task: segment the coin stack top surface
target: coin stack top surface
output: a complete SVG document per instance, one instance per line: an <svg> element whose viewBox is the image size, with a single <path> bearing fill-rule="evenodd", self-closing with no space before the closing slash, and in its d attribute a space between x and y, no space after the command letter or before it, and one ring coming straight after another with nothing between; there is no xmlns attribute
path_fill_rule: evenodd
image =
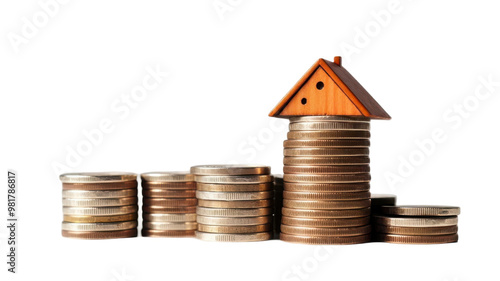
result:
<svg viewBox="0 0 500 281"><path fill-rule="evenodd" d="M290 118L288 137L284 142L284 185L281 230L280 240L291 242L310 244L356 244L370 241L370 163L369 155L370 135L370 119L362 117L326 116L303 116Z"/></svg>
<svg viewBox="0 0 500 281"><path fill-rule="evenodd" d="M195 237L205 241L238 242L245 242L270 240L272 232L272 220L273 178L270 174L270 167L253 165L201 165L191 167L191 173L195 175L197 187L196 196L198 200L197 215L198 229Z"/></svg>
<svg viewBox="0 0 500 281"><path fill-rule="evenodd" d="M70 238L89 239L109 239L116 238L137 237L138 200L137 195L137 175L132 173L112 172L106 173L69 173L60 175L63 187L62 195L63 209L62 236Z"/></svg>
<svg viewBox="0 0 500 281"><path fill-rule="evenodd" d="M141 178L143 199L143 221L142 236L151 237L193 237L197 228L196 217L196 207L197 203L196 194L196 184L194 181L194 176L188 172L152 172L141 174Z"/></svg>

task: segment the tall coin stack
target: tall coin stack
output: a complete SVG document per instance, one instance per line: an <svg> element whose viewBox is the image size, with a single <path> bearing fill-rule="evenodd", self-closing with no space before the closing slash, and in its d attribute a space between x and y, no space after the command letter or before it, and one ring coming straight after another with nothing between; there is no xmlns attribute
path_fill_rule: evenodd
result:
<svg viewBox="0 0 500 281"><path fill-rule="evenodd" d="M195 176L197 184L196 196L198 200L197 214L198 230L195 237L205 241L244 242L270 240L272 233L272 218L273 178L270 174L270 167L266 166L236 165L203 165L191 167L191 171Z"/></svg>
<svg viewBox="0 0 500 281"><path fill-rule="evenodd" d="M384 215L378 215L374 216L374 230L377 241L384 242L407 244L436 244L458 242L458 216L460 213L460 207L444 206L407 206L384 206L380 207L380 212Z"/></svg>
<svg viewBox="0 0 500 281"><path fill-rule="evenodd" d="M142 236L153 237L193 237L197 227L196 218L196 210L197 200L195 196L196 186L193 175L188 172L153 172L141 174L143 201L143 223Z"/></svg>
<svg viewBox="0 0 500 281"><path fill-rule="evenodd" d="M281 240L292 242L310 244L351 244L362 243L370 241L370 176L369 157L370 119L362 117L325 116L302 116L291 118L288 135L288 140L284 141L284 185L281 233Z"/></svg>
<svg viewBox="0 0 500 281"><path fill-rule="evenodd" d="M137 175L132 173L114 173L71 173L59 175L63 186L62 198L63 208L62 236L71 238L88 239L105 239L135 237L137 236L138 201L137 196Z"/></svg>

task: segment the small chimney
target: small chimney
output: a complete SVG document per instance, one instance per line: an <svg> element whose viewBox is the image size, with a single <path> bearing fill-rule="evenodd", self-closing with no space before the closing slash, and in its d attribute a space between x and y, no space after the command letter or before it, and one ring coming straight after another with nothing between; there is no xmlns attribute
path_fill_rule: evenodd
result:
<svg viewBox="0 0 500 281"><path fill-rule="evenodd" d="M342 66L342 61L341 56L335 56L334 59L334 63L338 65L338 66Z"/></svg>

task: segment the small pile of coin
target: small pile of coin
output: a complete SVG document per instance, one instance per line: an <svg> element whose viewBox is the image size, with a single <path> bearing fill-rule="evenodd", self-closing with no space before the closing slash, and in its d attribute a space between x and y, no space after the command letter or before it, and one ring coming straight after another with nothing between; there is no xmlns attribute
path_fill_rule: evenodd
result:
<svg viewBox="0 0 500 281"><path fill-rule="evenodd" d="M362 243L370 241L370 176L369 157L370 119L363 117L324 116L302 116L291 118L288 135L288 140L284 140L284 185L281 233L281 240L291 242L311 244L351 244Z"/></svg>
<svg viewBox="0 0 500 281"><path fill-rule="evenodd" d="M197 203L196 194L196 184L194 181L194 176L188 172L152 172L141 174L141 180L143 199L143 223L142 236L153 237L193 237L197 228L196 217L196 207Z"/></svg>
<svg viewBox="0 0 500 281"><path fill-rule="evenodd" d="M63 186L62 198L63 208L62 236L71 238L90 239L105 239L135 237L137 236L138 201L137 194L137 175L132 173L117 173L71 173L59 175Z"/></svg>
<svg viewBox="0 0 500 281"><path fill-rule="evenodd" d="M460 207L444 206L408 206L382 206L379 211L384 215L378 215L374 216L374 230L377 241L384 242L407 244L436 244L458 242L458 216L460 212Z"/></svg>
<svg viewBox="0 0 500 281"><path fill-rule="evenodd" d="M272 218L273 178L270 174L270 167L266 166L240 165L202 165L192 167L190 172L194 174L197 185L196 197L198 198L197 216L198 228L195 237L207 241L244 242L270 240L272 230Z"/></svg>

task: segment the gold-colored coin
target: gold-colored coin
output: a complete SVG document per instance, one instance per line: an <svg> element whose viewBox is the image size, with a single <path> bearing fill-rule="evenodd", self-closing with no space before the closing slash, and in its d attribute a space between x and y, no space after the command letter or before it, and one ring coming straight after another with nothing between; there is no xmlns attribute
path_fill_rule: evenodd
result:
<svg viewBox="0 0 500 281"><path fill-rule="evenodd" d="M250 184L217 184L197 183L197 190L201 191L224 192L252 192L267 191L272 190L273 183Z"/></svg>
<svg viewBox="0 0 500 281"><path fill-rule="evenodd" d="M137 197L125 197L121 198L99 198L83 199L63 198L62 201L63 206L74 207L100 207L119 206L136 205L138 201Z"/></svg>
<svg viewBox="0 0 500 281"><path fill-rule="evenodd" d="M284 158L283 163L287 166L330 166L334 165L338 166L343 165L349 166L350 165L370 165L370 158L366 156L331 156L297 157L288 156Z"/></svg>
<svg viewBox="0 0 500 281"><path fill-rule="evenodd" d="M351 156L369 156L369 148L284 148L284 157L319 157L342 156L348 157Z"/></svg>
<svg viewBox="0 0 500 281"><path fill-rule="evenodd" d="M407 205L403 206L381 206L381 213L389 215L408 216L455 216L460 214L460 208L451 206L436 206L422 205L420 206Z"/></svg>
<svg viewBox="0 0 500 281"><path fill-rule="evenodd" d="M302 209L282 208L282 215L287 216L293 217L312 218L352 218L370 216L370 208L356 209L334 210L320 210Z"/></svg>
<svg viewBox="0 0 500 281"><path fill-rule="evenodd" d="M118 222L96 223L80 223L62 222L62 229L69 231L114 231L130 229L137 227L137 221L126 221L124 222Z"/></svg>
<svg viewBox="0 0 500 281"><path fill-rule="evenodd" d="M195 213L196 211L196 206L182 207L171 207L173 208L165 207L151 206L147 205L143 205L142 209L143 213L152 214L166 214L173 213L171 214L188 213Z"/></svg>
<svg viewBox="0 0 500 281"><path fill-rule="evenodd" d="M252 242L268 240L271 238L271 233L269 232L250 233L238 234L233 234L213 233L197 231L195 233L195 237L199 239L204 241L217 242Z"/></svg>
<svg viewBox="0 0 500 281"><path fill-rule="evenodd" d="M161 198L194 198L196 193L195 189L186 190L184 189L177 189L179 190L171 189L144 189L143 188L142 193L144 197Z"/></svg>
<svg viewBox="0 0 500 281"><path fill-rule="evenodd" d="M290 123L289 128L290 131L308 131L321 130L319 131L327 130L344 131L342 130L352 131L350 130L357 131L370 131L370 123L360 122L356 123L352 122L297 122L295 123Z"/></svg>
<svg viewBox="0 0 500 281"><path fill-rule="evenodd" d="M192 222L196 221L196 214L194 213L188 213L184 214L180 213L180 214L173 213L171 214L143 214L143 219L144 221L157 222Z"/></svg>
<svg viewBox="0 0 500 281"><path fill-rule="evenodd" d="M175 199L167 198L143 198L143 204L154 208L156 207L163 208L188 207L197 205L197 199L195 198L173 198Z"/></svg>
<svg viewBox="0 0 500 281"><path fill-rule="evenodd" d="M128 214L132 213L136 213L138 209L138 205L128 205L130 206L107 207L63 207L63 215L82 216L110 216Z"/></svg>
<svg viewBox="0 0 500 281"><path fill-rule="evenodd" d="M293 217L283 216L281 222L283 225L287 225L309 227L350 227L368 225L370 222L370 216L365 217L355 218L299 218Z"/></svg>
<svg viewBox="0 0 500 281"><path fill-rule="evenodd" d="M109 182L91 183L93 182L85 183L67 183L63 182L62 187L63 185L63 190L84 190L89 191L112 190L135 189L137 189L138 184L136 180L120 182Z"/></svg>
<svg viewBox="0 0 500 281"><path fill-rule="evenodd" d="M128 221L137 220L139 214L135 213L131 213L129 214L120 215L108 216L82 216L64 215L63 218L64 221L74 223L96 223L117 222Z"/></svg>
<svg viewBox="0 0 500 281"><path fill-rule="evenodd" d="M137 174L133 173L121 172L92 172L90 173L71 173L61 174L59 178L60 178L61 182L66 183L77 183L81 184L94 183L108 183L113 182L118 183L116 182L137 181Z"/></svg>
<svg viewBox="0 0 500 281"><path fill-rule="evenodd" d="M383 234L376 234L376 240L381 242L385 242L403 244L433 244L452 243L458 241L458 234L440 235L426 235L422 236L412 235Z"/></svg>
<svg viewBox="0 0 500 281"><path fill-rule="evenodd" d="M284 140L284 148L297 147L336 147L340 148L355 147L369 147L371 142L367 139L334 139L330 140Z"/></svg>
<svg viewBox="0 0 500 281"><path fill-rule="evenodd" d="M214 225L234 226L255 225L259 225L264 224L271 223L272 219L272 216L250 217L215 217L203 216L197 215L197 221L199 224Z"/></svg>
<svg viewBox="0 0 500 281"><path fill-rule="evenodd" d="M251 192L218 192L204 191L196 190L196 196L198 199L213 200L236 201L255 200L268 199L273 197L273 191Z"/></svg>
<svg viewBox="0 0 500 281"><path fill-rule="evenodd" d="M254 225L234 226L207 225L203 224L198 224L198 231L204 232L219 233L235 234L242 233L248 233L267 232L271 230L271 224Z"/></svg>
<svg viewBox="0 0 500 281"><path fill-rule="evenodd" d="M370 199L364 200L350 200L346 201L318 200L297 200L283 199L283 207L299 209L334 209L332 210L339 209L360 209L370 207Z"/></svg>
<svg viewBox="0 0 500 281"><path fill-rule="evenodd" d="M212 176L196 175L195 178L196 182L206 183L219 184L257 184L261 183L272 182L273 180L272 175L259 175L237 176Z"/></svg>
<svg viewBox="0 0 500 281"><path fill-rule="evenodd" d="M288 234L302 236L333 236L337 237L350 236L357 236L362 235L369 234L371 230L371 226L367 225L356 227L305 227L299 226L281 225L281 232Z"/></svg>
<svg viewBox="0 0 500 281"><path fill-rule="evenodd" d="M343 116L328 116L324 115L322 116L297 116L289 118L290 122L291 123L312 122L334 122L365 123L370 123L370 119L366 117L362 116L351 117Z"/></svg>
<svg viewBox="0 0 500 281"><path fill-rule="evenodd" d="M342 236L338 237L330 236L304 236L294 235L283 233L280 234L280 239L287 242L307 244L316 245L337 245L358 244L363 243L370 242L371 237L370 235L350 236Z"/></svg>
<svg viewBox="0 0 500 281"><path fill-rule="evenodd" d="M271 215L272 213L272 208L257 208L245 209L223 208L209 208L197 206L197 215L216 217L255 217Z"/></svg>
<svg viewBox="0 0 500 281"><path fill-rule="evenodd" d="M288 191L297 192L326 192L324 193L331 192L365 192L370 190L370 184L366 182L367 183L310 183L306 183L284 182L284 189Z"/></svg>
<svg viewBox="0 0 500 281"><path fill-rule="evenodd" d="M63 190L62 195L63 198L82 199L105 198L116 198L133 197L137 196L137 188L132 189L110 190Z"/></svg>
<svg viewBox="0 0 500 281"><path fill-rule="evenodd" d="M368 131L325 131L314 130L310 131L289 131L287 134L287 138L290 140L300 139L309 140L338 139L363 139L368 140L370 137L370 132Z"/></svg>
<svg viewBox="0 0 500 281"><path fill-rule="evenodd" d="M458 226L431 227L396 227L380 225L375 225L375 232L392 234L407 235L440 235L455 234L458 230Z"/></svg>
<svg viewBox="0 0 500 281"><path fill-rule="evenodd" d="M375 223L382 225L402 227L431 227L452 226L457 225L458 221L458 216L442 217L396 217L376 216L373 217Z"/></svg>
<svg viewBox="0 0 500 281"><path fill-rule="evenodd" d="M185 182L154 182L142 181L141 185L142 185L143 190L148 189L158 189L171 190L188 189L186 190L196 189L196 183L195 181Z"/></svg>
<svg viewBox="0 0 500 281"><path fill-rule="evenodd" d="M302 174L284 174L284 182L291 182L314 183L357 183L368 182L372 179L370 173L359 173L361 174L343 175L324 175Z"/></svg>
<svg viewBox="0 0 500 281"><path fill-rule="evenodd" d="M123 238L136 237L138 233L137 227L132 229L116 231L74 231L62 230L62 237L81 239L110 239Z"/></svg>
<svg viewBox="0 0 500 281"><path fill-rule="evenodd" d="M282 171L286 174L316 174L314 175L321 174L349 174L370 173L370 165L347 165L325 166L295 166L285 165Z"/></svg>
<svg viewBox="0 0 500 281"><path fill-rule="evenodd" d="M143 228L141 232L143 237L194 237L195 235L195 230L157 230L147 229Z"/></svg>
<svg viewBox="0 0 500 281"><path fill-rule="evenodd" d="M194 175L187 171L177 171L173 172L152 172L144 173L140 175L142 181L157 182L189 182L194 181Z"/></svg>
<svg viewBox="0 0 500 281"><path fill-rule="evenodd" d="M272 200L268 199L263 200L241 201L226 201L208 200L204 200L200 199L199 201L198 199L198 206L202 207L217 208L257 208L270 207L272 204Z"/></svg>
<svg viewBox="0 0 500 281"><path fill-rule="evenodd" d="M147 229L158 230L196 230L197 228L197 223L195 222L154 222L146 221L143 223L143 227Z"/></svg>
<svg viewBox="0 0 500 281"><path fill-rule="evenodd" d="M255 175L266 175L270 174L271 169L269 166L255 165L245 165L237 164L235 165L203 165L195 166L191 167L191 173L198 175L210 175L215 176L217 175L226 176Z"/></svg>
<svg viewBox="0 0 500 281"><path fill-rule="evenodd" d="M332 192L303 192L287 191L283 191L283 199L302 200L355 200L370 199L370 192L342 192L338 193Z"/></svg>

